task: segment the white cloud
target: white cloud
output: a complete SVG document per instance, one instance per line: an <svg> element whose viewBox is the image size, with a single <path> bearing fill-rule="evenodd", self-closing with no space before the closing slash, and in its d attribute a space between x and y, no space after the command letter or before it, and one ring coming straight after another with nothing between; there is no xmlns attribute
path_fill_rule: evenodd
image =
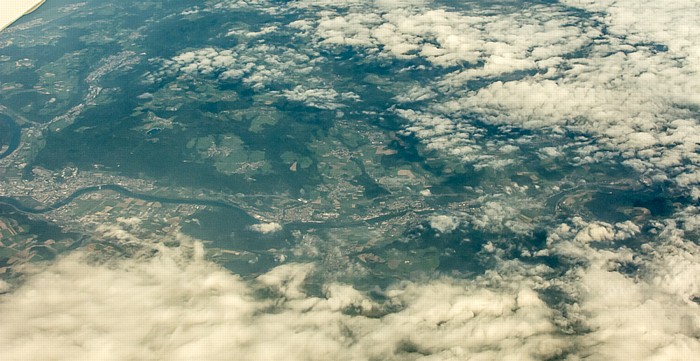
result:
<svg viewBox="0 0 700 361"><path fill-rule="evenodd" d="M273 233L281 231L283 227L279 223L273 222L269 222L271 223L261 223L250 226L250 228L254 231L265 234Z"/></svg>
<svg viewBox="0 0 700 361"><path fill-rule="evenodd" d="M574 238L575 241L583 243L596 242L609 242L627 239L641 232L640 227L630 221L619 223L614 225L604 222L594 222L588 223L583 221L580 217L576 217L573 221L578 224L583 226L583 228L577 232Z"/></svg>
<svg viewBox="0 0 700 361"><path fill-rule="evenodd" d="M561 151L560 151L555 147L544 147L540 149L540 156L544 158L554 158L559 157L563 155Z"/></svg>
<svg viewBox="0 0 700 361"><path fill-rule="evenodd" d="M100 224L96 229L96 231L102 234L106 238L111 240L115 240L119 242L128 242L137 241L138 237L128 231L125 230L118 226L114 225Z"/></svg>
<svg viewBox="0 0 700 361"><path fill-rule="evenodd" d="M527 265L516 260L498 261L496 267L470 280L440 278L422 282L400 282L381 291L386 301L379 302L348 284L328 281L321 284L322 293L314 294L307 289L307 278L321 266L290 263L275 268L252 280L244 280L206 259L202 244L177 235L181 247L171 249L151 240L141 243L154 246L157 253L143 251L143 255L97 262L93 256L79 251L51 263L24 266L25 281L0 297L0 346L5 360L47 359L60 360L76 359L119 360L132 359L187 360L192 359L225 360L234 355L241 360L324 360L330 358L366 360L485 360L498 359L537 360L560 357L600 360L688 360L700 350L700 306L692 300L700 293L700 247L683 237L685 230L672 222L656 225L660 235L639 254L627 248L607 249L593 248L583 234L601 241L628 239L637 235L640 227L630 222L606 224L576 218L552 231L547 244L551 254L575 260L564 275L542 265ZM556 287L576 302L563 304L563 309L552 308L540 299L537 291ZM699 212L690 208L677 216L691 220ZM641 270L630 276L623 268L628 263ZM118 227L104 225L101 231L112 236Z"/></svg>
<svg viewBox="0 0 700 361"><path fill-rule="evenodd" d="M247 281L204 259L202 246L185 240L179 249L160 248L157 256L96 263L79 251L48 265L29 266L25 282L13 290L10 284L0 281L0 309L0 343L4 359L209 359L274 360L278 359L495 360L538 360L559 357L569 360L688 360L700 353L700 306L693 300L700 295L700 247L693 241L700 224L700 211L691 205L665 221L644 223L659 235L649 239L641 224L572 218L550 232L545 248L531 253L561 258L562 270L498 258L506 247L523 247L508 239L491 239L482 247L498 265L469 280L442 278L421 282L401 282L381 291L388 301L380 303L351 285L322 279L318 294L307 290L307 279L312 272L326 273L325 265L286 264ZM433 101L432 107L393 110L408 122L405 131L421 139L427 148L479 166L505 167L532 143L532 137L498 142L487 138L485 129L462 116L476 112L491 125L526 127L547 136L571 130L595 140L572 151L597 162L596 151L617 152L637 171L663 171L681 187L700 185L698 117L698 43L694 24L700 24L697 2L563 1L596 12L596 20L607 26L607 34L557 4L509 9L507 15L475 11L474 16L450 10L421 10L406 2L379 1L367 9L368 1L297 1L291 6L323 9L319 19L292 23L289 27L316 36L322 46L351 45L376 58L421 59L436 68L464 64L464 68L421 85L412 84L393 98L398 102ZM241 81L257 89L283 84L277 95L321 108L356 99L310 76L318 54L261 44L242 44L231 50L208 48L186 51L166 62L160 76L207 77ZM542 204L505 185L502 194L490 194L469 202L474 206L458 218L444 215L429 218L430 227L446 234L463 223L483 232L530 234L539 220L525 217ZM303 236L294 250L294 256L341 258L344 247L322 248L324 240ZM139 242L138 236L117 226L104 225L98 228L105 238L119 242ZM576 145L543 144L534 154L565 159ZM532 71L470 91L468 85L477 78L496 78L516 71ZM564 305L546 305L537 294L552 288L566 295ZM253 230L267 234L283 229L277 222L252 225ZM235 8L241 1L226 1L218 9ZM591 41L583 59L573 53ZM119 219L124 226L138 227L137 220ZM644 243L636 249L627 244ZM436 103L444 96L452 100Z"/></svg>
<svg viewBox="0 0 700 361"><path fill-rule="evenodd" d="M446 215L437 215L429 218L429 223L431 228L441 233L450 233L456 229L459 225L459 220L454 217Z"/></svg>
<svg viewBox="0 0 700 361"><path fill-rule="evenodd" d="M211 75L228 69L239 63L238 55L232 50L222 50L209 47L185 52L181 53L170 60L165 60L163 70L156 76L174 75L180 72L191 76L198 75Z"/></svg>
<svg viewBox="0 0 700 361"><path fill-rule="evenodd" d="M184 360L198 359L227 360L233 355L242 360L262 360L393 359L397 360L432 359L505 359L538 360L559 354L567 346L550 320L552 312L526 284L510 289L484 287L475 282L442 279L422 284L403 283L386 290L387 303L381 305L348 285L332 283L326 285L322 296L309 295L304 289L305 279L314 267L304 264L290 264L278 267L252 281L246 281L201 258L203 247L195 243L175 249L160 247L157 256L115 260L103 264L87 261L80 251L47 266L32 266L25 283L11 293L0 296L0 342L5 360L52 359L126 360L131 359ZM258 288L269 288L274 296L261 298L255 294Z"/></svg>
<svg viewBox="0 0 700 361"><path fill-rule="evenodd" d="M141 218L135 217L127 217L129 218L121 217L117 217L116 221L127 226L134 228L139 226L142 222Z"/></svg>
<svg viewBox="0 0 700 361"><path fill-rule="evenodd" d="M526 234L532 231L535 226L529 221L525 220L520 217L522 210L529 209L531 210L538 206L530 199L532 198L512 195L500 195L486 196L479 199L484 202L469 215L470 224L476 229L497 232L511 231L520 234Z"/></svg>
<svg viewBox="0 0 700 361"><path fill-rule="evenodd" d="M437 94L432 90L427 88L423 88L419 86L412 86L407 92L397 95L393 99L400 103L416 102L429 100L434 98Z"/></svg>
<svg viewBox="0 0 700 361"><path fill-rule="evenodd" d="M676 227L674 222L656 225L660 231L659 236L642 246L642 252L636 252L628 248L608 249L595 248L588 245L591 239L601 240L628 239L637 235L639 227L630 222L620 223L615 225L587 222L577 217L571 224L563 224L550 235L548 242L553 253L585 263L568 271L564 279L551 280L554 285L576 299L576 303L566 306L567 317L566 322L573 323L579 322L587 331L576 337L577 347L591 360L681 360L692 359L700 350L700 322L699 305L691 299L700 292L700 247L683 238L683 232Z"/></svg>
<svg viewBox="0 0 700 361"><path fill-rule="evenodd" d="M563 55L580 47L596 34L582 32L583 27L569 26L573 19L555 7L534 6L522 8L518 11L495 15L474 2L469 16L456 12L397 3L393 6L376 5L382 11L376 11L370 3L363 9L353 9L350 13L343 15L330 14L320 19L315 33L323 45L349 45L363 48L371 53L378 53L383 56L403 59L422 58L437 66L448 66L464 64L476 65L480 60L485 64L458 73L458 77L464 80L475 77L492 76L519 70L537 69L537 61Z"/></svg>
<svg viewBox="0 0 700 361"><path fill-rule="evenodd" d="M581 301L580 311L586 318L586 325L591 328L591 333L583 338L583 344L590 347L590 359L601 360L686 360L694 358L700 351L700 344L696 338L700 333L700 319L697 312L697 305L691 305L661 291L652 285L638 282L617 272L608 271L596 264L581 273Z"/></svg>
<svg viewBox="0 0 700 361"><path fill-rule="evenodd" d="M323 7L318 21L305 20L304 32L318 39L320 46L351 46L376 59L422 59L437 68L458 65L465 68L439 77L423 86L410 86L393 97L398 102L433 101L432 106L397 112L411 122L406 130L421 139L429 149L435 149L480 167L503 167L515 163L515 159L501 157L497 149L472 138L477 129L464 118L476 113L489 123L537 130L544 135L569 131L585 134L595 140L594 144L572 145L571 151L578 153L569 160L578 164L622 157L622 163L641 173L652 173L653 180L679 179L678 184L689 189L691 194L700 194L695 175L700 164L697 110L700 100L700 42L692 30L700 21L697 1L662 2L646 1L572 1L559 4L520 6L470 3L469 11L439 9L399 2L378 3L358 1L340 5L325 1L304 1L301 6ZM480 78L500 80L470 91L469 84ZM573 12L569 6L582 8L592 13ZM440 119L441 128L436 128L433 121ZM511 79L508 74L521 74Z"/></svg>
<svg viewBox="0 0 700 361"><path fill-rule="evenodd" d="M484 131L471 124L459 121L442 116L413 110L412 109L406 110L399 109L395 111L410 123L405 127L404 134L413 134L425 143L427 150L435 150L446 153L468 162L475 162L489 156L477 141Z"/></svg>
<svg viewBox="0 0 700 361"><path fill-rule="evenodd" d="M358 96L351 92L338 92L323 78L311 75L318 71L317 64L324 61L314 49L301 50L293 48L256 42L243 43L229 49L214 48L210 47L182 52L171 59L158 59L162 66L160 70L146 75L144 79L148 82L160 81L168 77L176 77L181 81L189 82L193 79L205 79L225 81L239 81L257 91L270 88L286 90L271 90L263 94L267 97L282 97L292 100L304 102L308 105L323 109L336 109L343 106L343 102L358 101Z"/></svg>
<svg viewBox="0 0 700 361"><path fill-rule="evenodd" d="M591 22L578 23L591 45L580 57L562 58L562 53L527 57L535 62L539 73L512 80L497 81L482 88L471 91L462 90L468 79L463 75L481 71L471 69L444 77L441 82L455 99L434 105L433 111L446 117L458 117L476 112L492 124L516 126L550 133L563 128L574 132L587 134L598 142L595 146L585 145L613 155L622 155L625 163L640 172L669 172L671 176L681 175L679 185L686 186L697 182L685 180L700 166L698 127L695 110L700 103L700 62L697 57L700 42L691 29L699 30L700 18L696 1L667 2L605 1L566 1L570 5L596 11L594 18L606 26L607 32L594 41L592 36L598 32ZM559 30L552 28L544 31L544 37ZM583 157L587 161L596 161L600 159ZM579 42L571 51L584 44Z"/></svg>
<svg viewBox="0 0 700 361"><path fill-rule="evenodd" d="M239 11L246 8L253 8L260 11L265 11L269 13L275 13L275 7L269 7L269 1L265 0L207 0L206 5L203 10L212 12L219 11ZM199 6L194 6L195 11L199 10Z"/></svg>
<svg viewBox="0 0 700 361"><path fill-rule="evenodd" d="M321 109L327 109L331 110L340 108L344 106L341 102L349 100L358 101L359 97L355 94L351 92L347 92L340 94L331 88L321 89L306 89L302 86L298 85L294 89L282 91L282 95L289 100L302 102L309 106Z"/></svg>
<svg viewBox="0 0 700 361"><path fill-rule="evenodd" d="M563 7L554 5L540 6L505 6L495 9L482 3L469 2L469 11L434 9L426 4L419 6L405 2L378 2L366 1L363 6L356 4L339 9L324 3L327 7L315 23L315 32L310 31L313 21L304 21L305 34L316 37L320 47L352 46L374 60L391 59L422 59L436 69L457 66L461 69L422 84L396 88L395 102L404 103L459 97L466 92L468 82L478 78L491 78L522 71L542 71L559 66L563 61L562 57L579 49L601 34L585 20L573 15ZM488 168L500 169L516 163L518 158L504 156L500 148L503 144L487 143L479 136L486 130L465 120L457 110L480 111L478 106L456 106L449 103L420 110L419 106L409 109L396 109L397 113L409 121L405 131L418 137L426 147L475 165L477 169ZM415 69L431 68L421 65Z"/></svg>

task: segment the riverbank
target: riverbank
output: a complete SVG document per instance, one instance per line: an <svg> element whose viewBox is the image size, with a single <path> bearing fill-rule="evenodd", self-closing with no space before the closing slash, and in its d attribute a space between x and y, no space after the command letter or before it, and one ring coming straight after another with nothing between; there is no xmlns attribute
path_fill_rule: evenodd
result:
<svg viewBox="0 0 700 361"><path fill-rule="evenodd" d="M5 29L23 16L28 14L34 11L46 2L46 0L4 0L2 5L0 5L0 31Z"/></svg>

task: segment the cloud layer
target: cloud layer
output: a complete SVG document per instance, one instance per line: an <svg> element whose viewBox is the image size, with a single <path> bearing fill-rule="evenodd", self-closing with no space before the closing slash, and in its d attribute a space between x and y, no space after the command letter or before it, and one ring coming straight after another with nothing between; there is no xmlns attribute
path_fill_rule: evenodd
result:
<svg viewBox="0 0 700 361"><path fill-rule="evenodd" d="M473 283L444 279L422 284L402 283L386 291L387 302L380 304L346 284L325 284L323 296L312 296L304 290L304 280L314 267L307 264L291 264L280 266L252 281L246 281L201 258L204 250L197 243L177 249L160 248L157 256L144 259L126 259L100 264L90 264L82 253L74 253L43 269L36 269L23 285L1 299L0 342L5 360L41 359L46 360L80 359L103 360L230 360L326 360L330 358L365 360L374 359L399 360L494 359L538 360L561 353L567 344L556 335L556 328L550 320L552 312L527 285L514 289L488 289ZM272 296L262 297L259 289L268 289Z"/></svg>
<svg viewBox="0 0 700 361"><path fill-rule="evenodd" d="M406 131L422 139L426 146L480 167L502 168L515 160L499 151L505 144L479 140L484 128L472 121L473 116L492 125L534 130L547 139L548 134L557 137L566 132L585 135L592 141L581 144L570 142L572 153L567 160L575 164L593 163L621 158L623 164L658 181L670 180L696 198L700 196L700 161L698 157L697 110L700 100L700 63L698 59L700 44L692 29L698 22L698 1L660 2L602 1L571 1L542 5L464 3L463 7L437 8L428 3L390 2L357 1L340 7L321 1L302 1L303 6L321 8L319 18L296 22L295 27L303 30L322 47L350 47L377 61L422 61L422 65L407 67L413 70L436 68L448 71L431 73L431 81L407 87L396 95L398 113L409 121Z"/></svg>
<svg viewBox="0 0 700 361"><path fill-rule="evenodd" d="M0 343L5 360L192 360L343 360L689 360L700 352L700 248L697 244L700 212L696 206L678 207L670 216L643 217L615 222L595 219L591 214L561 219L549 214L527 218L522 210L546 213L543 200L550 192L513 184L492 195L480 188L464 213L446 209L421 220L446 239L468 232L490 235L476 256L489 258L489 270L465 280L444 276L400 282L370 291L360 290L363 279L353 285L329 280L326 259L337 257L351 263L341 239L331 252L318 251L316 236L302 235L290 257L304 255L319 262L283 264L254 279L244 279L207 260L202 244L180 236L181 247L154 246L156 252L131 258L97 261L86 251L78 251L49 264L27 266L22 285L0 281ZM389 110L403 119L403 134L416 136L428 150L480 169L502 170L528 157L540 162L592 163L617 160L655 181L670 181L696 199L700 198L700 159L697 109L700 104L700 41L692 24L700 24L699 1L566 1L546 5L518 6L508 3L491 7L474 2L469 9L432 7L424 1L316 1L294 1L290 10L316 14L287 24L280 23L254 31L235 29L225 35L241 38L231 49L208 47L185 49L170 59L158 59L161 68L145 77L149 80L238 82L264 94L322 109L337 109L363 99L323 78L318 65L331 59L320 53L335 48L349 48L375 63L394 62L419 75L407 86L387 86L395 103ZM117 243L150 247L168 240L142 240L137 236L138 218L118 218L119 225L100 225L95 232ZM202 11L234 11L240 6L266 7L266 1L208 1L206 10L194 7L181 15L190 16ZM283 30L306 41L310 49L266 43L259 36ZM527 248L516 241L532 235L536 227L546 228L545 245ZM280 223L260 223L249 229L265 234L282 231Z"/></svg>
<svg viewBox="0 0 700 361"><path fill-rule="evenodd" d="M202 244L179 235L180 247L170 248L156 244L154 251L142 256L98 261L85 252L74 252L49 265L27 266L25 283L0 297L0 342L5 360L63 360L74 359L107 360L231 360L325 360L332 358L359 360L541 360L550 358L604 360L688 360L700 351L700 306L693 300L700 292L700 248L683 237L685 230L672 223L658 224L659 244L647 244L640 255L623 246L617 250L592 247L592 242L619 242L636 236L640 229L630 223L609 224L578 219L560 225L548 238L547 253L572 260L572 266L563 276L543 265L531 265L517 261L501 261L496 268L468 281L442 277L421 282L402 281L375 293L374 298L346 284L332 281L322 283L318 294L310 291L308 277L320 267L310 264L286 263L252 280L245 280L206 259ZM541 295L555 289L567 296L545 303ZM627 264L644 269L633 276L624 271ZM112 238L116 225L103 235ZM687 209L688 218L697 214L695 209Z"/></svg>

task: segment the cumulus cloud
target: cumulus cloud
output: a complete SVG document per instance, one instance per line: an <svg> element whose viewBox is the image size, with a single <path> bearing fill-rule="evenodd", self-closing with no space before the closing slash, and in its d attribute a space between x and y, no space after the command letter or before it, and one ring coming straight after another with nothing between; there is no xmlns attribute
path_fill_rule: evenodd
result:
<svg viewBox="0 0 700 361"><path fill-rule="evenodd" d="M224 72L238 63L237 60L238 55L232 50L228 49L222 50L210 47L184 52L176 56L169 60L164 60L163 70L157 75L173 75L179 73L183 73L189 75L207 75Z"/></svg>
<svg viewBox="0 0 700 361"><path fill-rule="evenodd" d="M554 158L559 157L563 155L561 151L560 151L555 147L544 147L540 149L540 156L544 158Z"/></svg>
<svg viewBox="0 0 700 361"><path fill-rule="evenodd" d="M261 223L250 226L252 230L260 233L267 234L273 233L281 231L283 227L279 223L275 222L271 222L269 223Z"/></svg>
<svg viewBox="0 0 700 361"><path fill-rule="evenodd" d="M457 110L467 110L467 106L451 109L449 104L429 104L437 99L459 98L468 88L467 84L474 79L492 78L525 71L545 72L548 68L557 68L563 61L563 57L583 47L600 34L585 18L574 16L564 7L552 5L514 6L491 7L482 3L469 2L468 10L434 8L429 4L417 5L411 2L378 2L367 1L351 5L337 5L338 9L323 2L325 7L318 20L307 20L296 25L318 41L319 47L351 46L374 60L423 60L427 65L416 66L414 70L419 69L458 67L428 82L396 89L394 100L400 103L427 102L427 107L397 108L396 112L408 121L405 131L418 137L429 150L435 150L475 165L478 169L507 167L517 162L516 158L504 156L499 149L503 144L485 142L481 136L486 130L465 119ZM318 2L301 2L318 6ZM474 105L471 111L480 109Z"/></svg>
<svg viewBox="0 0 700 361"><path fill-rule="evenodd" d="M621 360L631 358L637 360L683 360L694 357L700 350L700 322L699 305L692 300L700 290L700 249L695 243L687 240L673 222L656 225L660 232L658 237L642 246L642 253L625 247L614 249L589 246L591 239L601 240L628 239L636 236L640 228L629 221L615 225L590 222L577 218L570 224L562 224L550 236L548 240L551 252L586 263L570 270L564 280L557 280L552 282L577 300L566 307L568 322L580 322L579 327L587 329L586 333L577 337L576 342L589 358L595 360Z"/></svg>
<svg viewBox="0 0 700 361"><path fill-rule="evenodd" d="M207 0L201 5L197 5L182 12L182 15L193 15L202 12L220 12L245 9L247 8L274 14L276 7L269 7L269 1L265 0Z"/></svg>
<svg viewBox="0 0 700 361"><path fill-rule="evenodd" d="M302 102L309 106L321 109L329 109L327 110L337 109L343 107L342 101L349 100L359 101L359 97L355 94L351 92L345 92L341 94L331 88L321 89L306 89L302 86L298 85L294 89L282 91L282 95L289 100L294 101Z"/></svg>
<svg viewBox="0 0 700 361"><path fill-rule="evenodd" d="M426 101L432 99L438 95L432 90L428 88L423 87L415 85L410 87L408 91L399 94L394 97L394 100L400 103L406 103Z"/></svg>
<svg viewBox="0 0 700 361"><path fill-rule="evenodd" d="M244 42L229 49L207 47L183 52L170 59L160 59L161 69L145 76L145 82L155 82L173 76L183 81L190 81L194 78L224 81L239 81L255 90L267 89L266 96L275 97L282 97L288 100L302 102L311 107L330 110L344 107L346 103L353 103L359 101L359 96L351 91L337 91L326 79L313 75L320 72L317 65L325 60L313 49L298 49L283 46ZM273 31L271 26L260 31ZM256 36L258 35L246 32L245 36Z"/></svg>
<svg viewBox="0 0 700 361"><path fill-rule="evenodd" d="M360 360L538 360L559 358L569 360L688 360L700 353L700 250L695 239L700 226L700 210L689 205L668 220L608 222L576 216L548 230L547 244L523 255L535 260L540 256L555 257L560 268L502 258L501 249L523 247L502 234L531 235L536 223L522 211L544 206L508 185L470 202L459 218L443 215L428 218L431 228L447 234L463 224L481 233L500 233L482 246L496 266L470 279L437 278L420 282L402 282L368 293L358 284L341 283L323 278L327 265L288 263L252 279L243 279L206 259L203 245L183 238L178 249L157 246L154 254L96 262L89 253L75 252L51 264L26 266L24 283L14 286L0 280L0 343L4 359L110 359L303 360L349 359ZM417 136L429 151L436 151L479 166L505 167L528 148L533 138L498 141L473 119L473 113L490 126L526 128L546 137L569 130L593 140L573 153L588 155L600 150L622 155L623 162L641 172L662 171L682 187L696 188L700 182L698 146L698 41L691 24L699 24L697 2L563 1L559 4L476 9L473 13L413 6L418 2L306 0L289 4L298 9L323 8L318 17L294 22L288 28L319 40L318 47L352 46L374 59L417 60L442 71L438 78L407 87L392 98L399 103L427 102L408 109L391 108L406 121L405 133ZM152 77L176 76L183 80L197 77L242 82L257 90L280 84L273 95L328 110L357 99L310 75L321 60L314 49L301 50L260 43L242 43L230 49L210 48L187 50L163 62L163 69ZM137 219L119 218L120 226L102 225L96 229L107 241L139 244ZM342 258L345 247L321 248L322 238L300 237L293 256ZM539 144L533 153L544 161L571 156L570 146ZM207 6L221 11L260 1L208 1ZM250 229L265 234L282 230L279 223L260 223ZM591 11L583 16L563 5ZM231 35L258 36L249 32Z"/></svg>
<svg viewBox="0 0 700 361"><path fill-rule="evenodd" d="M595 144L572 145L571 163L582 164L622 158L622 163L641 173L651 173L655 180L671 179L696 197L700 197L698 170L700 162L696 109L700 103L700 64L698 57L700 43L689 27L699 22L696 1L682 1L671 4L649 1L572 1L557 4L495 7L481 3L470 3L467 12L456 7L442 9L425 4L414 6L407 2L387 2L357 1L335 6L326 1L301 1L299 7L324 7L318 19L308 19L298 25L322 47L351 46L374 59L422 60L433 67L444 68L459 65L460 69L440 75L423 85L407 87L393 98L398 102L431 101L428 105L397 112L408 120L407 132L414 134L428 146L480 167L502 168L517 161L498 154L497 149L473 137L479 130L470 119L475 113L488 123L537 130L545 136L568 131L590 137ZM571 11L572 6L589 12ZM480 79L488 80L475 86Z"/></svg>
<svg viewBox="0 0 700 361"><path fill-rule="evenodd" d="M523 210L532 209L538 206L531 198L518 195L502 195L504 194L479 198L483 203L472 213L467 214L470 223L475 229L484 230L497 233L508 231L514 232L518 234L527 234L533 230L534 226L529 220L520 217Z"/></svg>
<svg viewBox="0 0 700 361"><path fill-rule="evenodd" d="M603 222L596 222L586 223L584 227L576 233L574 240L580 242L586 243L593 242L609 242L617 240L623 240L640 233L641 230L639 226L630 221L624 222L613 225ZM573 220L580 224L584 222L578 217Z"/></svg>
<svg viewBox="0 0 700 361"><path fill-rule="evenodd" d="M575 218L552 231L547 242L549 252L575 261L564 275L545 266L526 264L516 260L498 261L497 267L471 279L437 278L420 282L403 281L373 293L383 296L377 299L349 284L328 280L313 288L307 287L310 274L324 272L320 265L292 263L279 266L253 279L244 279L207 260L203 244L178 235L180 247L170 248L152 240L140 242L156 251L99 261L85 251L74 252L50 264L27 265L23 268L24 282L13 289L4 283L5 294L0 295L0 346L5 360L50 359L76 359L125 360L133 359L188 360L192 359L227 360L233 355L242 360L324 360L331 358L366 360L486 360L499 359L538 360L554 358L604 360L688 360L700 351L700 317L695 299L700 291L700 247L685 238L686 230L672 221L656 224L660 237L637 254L628 248L594 248L590 239L605 241L635 237L640 227L630 222L608 224ZM576 302L545 304L538 292L555 288ZM688 208L678 217L691 219L699 212ZM104 227L100 232L111 236L117 227ZM630 275L628 264L642 270Z"/></svg>
<svg viewBox="0 0 700 361"><path fill-rule="evenodd" d="M430 217L429 222L431 228L441 233L450 233L456 229L459 225L459 220L454 217L446 215L438 215Z"/></svg>
<svg viewBox="0 0 700 361"><path fill-rule="evenodd" d="M580 313L586 317L586 325L591 328L591 333L583 339L583 344L590 347L591 359L621 360L630 358L638 360L681 360L692 359L700 350L697 338L700 333L700 319L697 312L697 305L692 305L672 295L665 294L652 284L638 282L617 272L608 271L596 264L581 273L581 296Z"/></svg>
<svg viewBox="0 0 700 361"><path fill-rule="evenodd" d="M141 218L135 217L127 217L129 218L123 217L119 217L115 220L118 222L129 227L134 228L138 227L142 222Z"/></svg>
<svg viewBox="0 0 700 361"><path fill-rule="evenodd" d="M421 58L437 66L449 66L463 64L475 65L483 61L483 65L459 73L459 77L466 78L489 76L527 69L535 69L537 61L547 59L573 51L584 44L593 34L582 34L582 27L569 26L572 19L553 7L538 6L521 8L517 11L498 14L482 9L479 4L474 3L469 15L442 9L428 9L398 2L390 7L374 4L383 11L376 11L371 4L362 9L352 11L344 15L323 17L318 23L316 34L323 45L346 45L359 47L382 56L403 59Z"/></svg>
<svg viewBox="0 0 700 361"><path fill-rule="evenodd" d="M450 89L455 98L436 105L432 109L443 116L456 117L476 112L487 121L499 125L511 125L550 133L562 129L591 136L598 143L592 148L609 153L608 158L622 154L623 163L640 172L663 172L670 178L678 177L678 186L697 188L693 175L700 164L698 153L698 126L694 110L699 104L700 65L697 55L700 42L688 32L688 24L698 24L697 4L691 0L670 4L648 1L641 3L633 1L567 1L566 4L594 11L593 18L606 26L607 32L594 41L590 36L599 32L593 23L578 23L591 45L578 56L563 57L555 54L528 57L536 62L537 73L510 80L504 79L473 90L465 91L466 74L476 74L470 69L445 76L441 81L445 89ZM585 156L579 159L585 162L595 162L599 159ZM587 145L586 154L591 152L591 145ZM558 31L553 28L543 32Z"/></svg>
<svg viewBox="0 0 700 361"><path fill-rule="evenodd" d="M138 241L138 237L128 231L117 225L101 224L96 229L104 238L120 242L125 242Z"/></svg>
<svg viewBox="0 0 700 361"><path fill-rule="evenodd" d="M413 134L425 142L427 150L436 150L450 154L463 160L473 162L483 159L488 156L484 151L483 147L476 140L484 134L483 130L471 124L454 120L443 116L417 111L410 109L407 110L399 109L395 111L410 123L404 128L404 134Z"/></svg>
<svg viewBox="0 0 700 361"><path fill-rule="evenodd" d="M517 6L507 3L498 5L471 2L465 7L442 8L424 1L380 1L358 0L339 3L325 0L307 0L290 3L291 12L314 10L314 14L287 24L276 24L260 31L291 31L302 38L311 37L314 45L302 51L261 43L244 43L227 50L206 48L186 52L166 61L164 68L154 79L170 73L185 76L211 76L242 81L255 89L263 89L277 83L282 90L273 94L325 109L335 109L356 98L308 76L318 70L313 64L324 60L317 50L337 46L351 46L372 59L422 60L429 66L450 70L427 82L397 90L394 98L398 103L433 102L427 105L397 112L409 121L406 132L414 134L428 146L481 168L503 168L517 162L517 158L504 156L498 149L502 144L487 144L474 134L484 130L468 119L475 113L488 123L537 130L545 135L566 130L591 137L596 143L579 146L569 160L577 164L597 162L622 155L622 163L641 173L657 172L653 180L675 179L679 186L700 197L698 170L700 137L695 112L698 104L700 64L697 56L700 45L685 24L698 24L696 5L693 1L675 2L671 5L650 1L564 1L559 4ZM213 1L209 7L235 8L240 1ZM590 12L571 11L573 6ZM264 2L250 1L263 8Z"/></svg>
<svg viewBox="0 0 700 361"><path fill-rule="evenodd" d="M538 360L560 354L567 347L550 319L552 312L528 286L506 289L482 287L476 283L442 279L422 284L401 283L385 291L386 303L379 303L348 285L332 283L326 284L322 295L311 295L304 289L305 279L314 267L307 264L290 264L278 267L249 282L202 258L202 245L195 243L175 248L160 247L156 256L115 260L103 264L85 261L86 255L80 252L69 255L48 266L33 266L25 283L0 299L0 341L4 360L50 359L58 360L79 359L122 360L138 359L187 360L195 359L226 360L233 355L240 360L326 360L330 358L350 359L441 360L466 358ZM270 296L262 297L256 290L267 289Z"/></svg>

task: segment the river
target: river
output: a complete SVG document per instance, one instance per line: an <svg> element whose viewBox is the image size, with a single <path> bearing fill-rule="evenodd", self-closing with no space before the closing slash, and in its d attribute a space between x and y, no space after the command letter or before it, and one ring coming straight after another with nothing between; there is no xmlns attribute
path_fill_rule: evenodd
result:
<svg viewBox="0 0 700 361"><path fill-rule="evenodd" d="M18 147L20 143L21 137L21 130L19 126L15 123L11 117L5 114L0 113L0 125L6 125L10 132L10 137L9 146L4 152L0 153L0 160L8 156L14 152Z"/></svg>

